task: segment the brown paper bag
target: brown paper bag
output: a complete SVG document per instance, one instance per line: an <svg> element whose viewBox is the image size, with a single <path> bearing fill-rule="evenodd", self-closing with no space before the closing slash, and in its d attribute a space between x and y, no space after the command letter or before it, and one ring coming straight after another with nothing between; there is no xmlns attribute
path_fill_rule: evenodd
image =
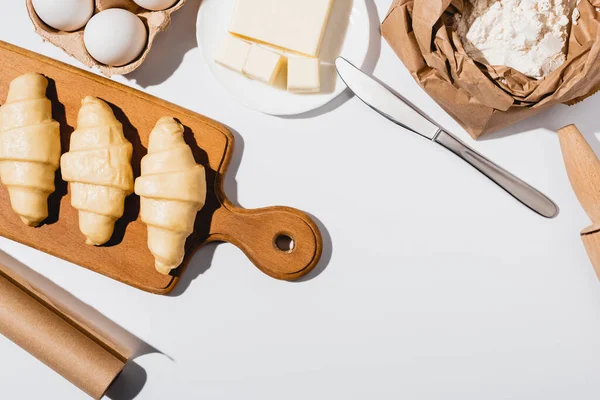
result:
<svg viewBox="0 0 600 400"><path fill-rule="evenodd" d="M567 61L558 69L540 80L528 77L513 69L505 66L491 66L477 63L467 55L457 34L451 28L453 24L453 14L462 12L466 0L394 0L381 29L384 37L415 79L435 101L475 138L485 133L500 129L529 117L558 103L573 104L586 98L600 89L600 13L595 9L600 6L600 0L582 0L578 6L581 16L577 24L572 26L568 46Z"/></svg>

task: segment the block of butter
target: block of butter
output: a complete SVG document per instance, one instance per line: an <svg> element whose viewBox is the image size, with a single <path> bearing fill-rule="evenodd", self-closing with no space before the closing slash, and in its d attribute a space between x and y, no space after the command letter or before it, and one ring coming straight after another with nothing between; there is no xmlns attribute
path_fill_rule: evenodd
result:
<svg viewBox="0 0 600 400"><path fill-rule="evenodd" d="M320 63L318 58L288 58L287 90L291 92L300 93L315 93L320 91Z"/></svg>
<svg viewBox="0 0 600 400"><path fill-rule="evenodd" d="M237 0L229 29L231 33L256 41L273 45L283 49L311 56L317 56L319 51L334 0Z"/></svg>
<svg viewBox="0 0 600 400"><path fill-rule="evenodd" d="M257 44L252 44L252 46L243 68L243 73L248 77L270 84L274 83L284 63L284 57Z"/></svg>
<svg viewBox="0 0 600 400"><path fill-rule="evenodd" d="M245 64L251 49L251 44L231 35L228 34L226 38L224 39L218 52L215 58L216 62L224 66L237 72L242 73Z"/></svg>

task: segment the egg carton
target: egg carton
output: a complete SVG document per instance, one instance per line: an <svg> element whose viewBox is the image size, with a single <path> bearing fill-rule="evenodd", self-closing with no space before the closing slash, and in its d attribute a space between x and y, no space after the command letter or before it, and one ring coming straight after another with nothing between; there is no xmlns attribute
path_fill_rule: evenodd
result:
<svg viewBox="0 0 600 400"><path fill-rule="evenodd" d="M103 74L107 76L127 74L135 70L144 62L150 51L157 34L166 30L171 22L171 14L183 7L186 0L180 0L168 9L160 11L150 11L139 6L131 0L96 0L94 14L110 8L121 8L130 11L138 16L146 26L148 34L148 38L145 48L139 57L131 63L117 67L112 67L98 62L90 56L85 47L83 38L84 28L73 32L59 31L46 25L37 15L32 4L32 0L25 0L29 16L34 26L36 33L41 36L43 40L53 44L88 67L95 67Z"/></svg>

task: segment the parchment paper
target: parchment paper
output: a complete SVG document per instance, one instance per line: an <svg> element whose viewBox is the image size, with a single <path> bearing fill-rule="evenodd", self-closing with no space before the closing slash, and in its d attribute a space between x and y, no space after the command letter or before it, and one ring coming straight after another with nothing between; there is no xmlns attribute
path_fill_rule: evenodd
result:
<svg viewBox="0 0 600 400"><path fill-rule="evenodd" d="M559 103L573 104L600 90L600 14L596 9L600 4L600 0L582 0L578 6L581 16L577 24L572 26L568 43L567 61L558 69L540 80L528 77L513 69L505 66L493 66L477 63L467 55L457 34L453 29L453 13L462 12L466 0L394 0L388 14L381 27L382 34L414 78L436 102L475 138L485 133L503 128Z"/></svg>
<svg viewBox="0 0 600 400"><path fill-rule="evenodd" d="M95 399L100 399L123 368L129 356L127 351L96 333L83 321L69 315L68 309L50 299L10 268L0 264L0 333L18 345Z"/></svg>

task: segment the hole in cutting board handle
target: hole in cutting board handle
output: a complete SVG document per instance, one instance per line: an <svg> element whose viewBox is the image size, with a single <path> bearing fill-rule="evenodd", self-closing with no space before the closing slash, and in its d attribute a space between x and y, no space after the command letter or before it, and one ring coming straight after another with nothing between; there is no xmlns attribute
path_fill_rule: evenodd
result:
<svg viewBox="0 0 600 400"><path fill-rule="evenodd" d="M291 253L294 249L295 246L294 239L290 236L286 234L282 233L277 235L274 239L274 244L277 249L283 252L287 253Z"/></svg>
<svg viewBox="0 0 600 400"><path fill-rule="evenodd" d="M251 210L236 207L225 201L225 206L216 210L212 216L211 233L213 240L220 240L232 243L241 249L246 255L261 271L274 278L285 280L295 280L305 275L315 267L321 257L323 244L321 235L317 226L309 215L293 208L277 206Z"/></svg>

